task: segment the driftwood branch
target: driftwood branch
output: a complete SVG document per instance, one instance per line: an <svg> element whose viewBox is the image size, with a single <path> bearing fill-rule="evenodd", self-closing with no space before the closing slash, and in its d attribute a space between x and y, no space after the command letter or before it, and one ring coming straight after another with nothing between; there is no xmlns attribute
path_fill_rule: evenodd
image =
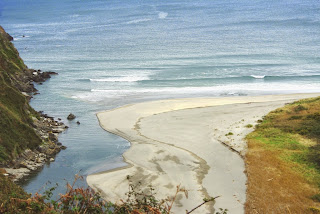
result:
<svg viewBox="0 0 320 214"><path fill-rule="evenodd" d="M202 203L196 207L194 208L190 211L186 211L186 214L189 214L203 205L208 202L213 201L218 198L222 196L215 196L217 197L212 197L208 199L205 198L203 203Z"/></svg>

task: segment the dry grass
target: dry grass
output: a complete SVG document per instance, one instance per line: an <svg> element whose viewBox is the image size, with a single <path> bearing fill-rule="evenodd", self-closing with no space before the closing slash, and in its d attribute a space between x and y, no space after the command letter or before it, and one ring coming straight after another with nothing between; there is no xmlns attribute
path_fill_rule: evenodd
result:
<svg viewBox="0 0 320 214"><path fill-rule="evenodd" d="M320 168L318 155L319 149L316 145L320 143L320 97L316 98L299 101L276 110L269 113L255 131L247 136L248 146L248 151L245 158L246 162L248 180L247 193L247 201L245 205L245 209L246 213L293 213L320 213L320 203L310 198L313 196L320 193Z"/></svg>
<svg viewBox="0 0 320 214"><path fill-rule="evenodd" d="M248 141L249 151L246 156L247 172L248 177L247 200L245 207L246 213L250 214L263 213L314 213L308 208L320 206L318 204L309 198L319 192L318 189L309 183L299 174L291 169L295 166L284 161L279 158L279 152L266 149L261 143L258 143L253 140Z"/></svg>

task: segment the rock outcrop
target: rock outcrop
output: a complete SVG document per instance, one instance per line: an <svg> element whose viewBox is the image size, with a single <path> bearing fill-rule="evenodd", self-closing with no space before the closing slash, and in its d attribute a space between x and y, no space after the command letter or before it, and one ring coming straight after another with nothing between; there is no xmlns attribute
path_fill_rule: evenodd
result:
<svg viewBox="0 0 320 214"><path fill-rule="evenodd" d="M61 122L56 121L51 117L41 112L36 112L29 104L29 100L37 93L37 89L34 87L34 83L41 83L58 73L52 72L43 72L40 70L29 69L20 57L18 52L11 42L13 39L0 25L0 128L0 168L6 173L2 173L16 180L20 179L31 172L40 168L47 162L54 160L55 155L62 149L66 149L58 140L58 134L68 128Z"/></svg>
<svg viewBox="0 0 320 214"><path fill-rule="evenodd" d="M67 118L68 120L72 120L76 118L76 116L74 114L70 113Z"/></svg>
<svg viewBox="0 0 320 214"><path fill-rule="evenodd" d="M5 31L0 25L0 34L4 35L5 38L9 41L13 41L13 37L9 34L6 32Z"/></svg>

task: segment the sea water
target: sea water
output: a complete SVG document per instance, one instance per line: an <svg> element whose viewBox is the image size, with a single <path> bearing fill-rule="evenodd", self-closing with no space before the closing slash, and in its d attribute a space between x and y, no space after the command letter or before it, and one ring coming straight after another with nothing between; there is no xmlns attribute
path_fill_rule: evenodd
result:
<svg viewBox="0 0 320 214"><path fill-rule="evenodd" d="M79 173L84 175L125 165L120 155L129 148L130 143L101 129L95 114L101 111L132 103L150 100L187 97L226 96L240 96L274 94L320 92L320 2L316 0L303 1L297 0L285 1L231 0L227 1L155 0L94 0L90 1L72 0L39 0L35 1L19 0L0 0L0 23L14 38L13 42L28 67L45 71L54 71L60 73L36 88L41 92L30 101L33 107L57 118L61 118L70 128L58 138L68 149L59 153L54 162L44 167L42 171L31 176L23 185L26 190L33 193L44 187L47 180L64 186L64 179L72 183L74 174ZM66 116L72 112L77 116L75 121L67 121ZM80 126L75 122L80 121Z"/></svg>

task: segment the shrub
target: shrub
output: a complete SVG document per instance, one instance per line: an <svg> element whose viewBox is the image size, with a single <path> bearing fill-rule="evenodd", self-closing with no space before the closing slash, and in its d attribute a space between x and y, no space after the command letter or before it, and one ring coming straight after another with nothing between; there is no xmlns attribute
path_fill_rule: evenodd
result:
<svg viewBox="0 0 320 214"><path fill-rule="evenodd" d="M226 136L235 135L231 132L230 132L225 135Z"/></svg>
<svg viewBox="0 0 320 214"><path fill-rule="evenodd" d="M320 209L315 207L310 207L309 210L313 213L317 214L320 213Z"/></svg>
<svg viewBox="0 0 320 214"><path fill-rule="evenodd" d="M306 118L312 120L314 120L320 122L320 113L318 112L316 112L316 113L308 115Z"/></svg>
<svg viewBox="0 0 320 214"><path fill-rule="evenodd" d="M312 196L311 199L317 202L320 202L320 194L316 194Z"/></svg>
<svg viewBox="0 0 320 214"><path fill-rule="evenodd" d="M174 196L159 200L155 197L154 189L150 185L148 191L142 191L140 187L141 183L134 185L129 181L129 191L126 200L121 200L121 204L113 204L102 199L100 193L98 193L89 187L85 188L81 187L75 189L75 184L79 179L83 179L83 176L76 175L74 181L71 185L67 182L67 189L65 194L60 194L59 198L55 200L52 200L53 192L57 187L52 187L43 193L43 195L36 193L32 198L30 194L25 193L22 188L14 184L13 182L1 175L0 178L0 213L36 213L68 214L89 213L98 214L102 213L111 214L169 214L178 195L181 191L188 198L188 191L178 185ZM190 211L185 213L189 214L206 203L213 201L220 196L203 200L205 201ZM220 209L221 212L217 212L217 214L227 214L227 209ZM126 177L130 180L130 175Z"/></svg>
<svg viewBox="0 0 320 214"><path fill-rule="evenodd" d="M53 194L52 192L57 188L55 187L49 188L49 190L45 191L43 195L37 193L32 197L21 189L24 193L15 194L16 190L13 183L12 185L14 188L9 188L8 191L11 192L10 197L0 201L2 202L0 209L0 213L52 213L56 214L61 213L109 213L113 205L104 201L101 197L99 193L94 192L90 187L84 188L74 188L75 183L79 179L84 179L80 176L76 175L74 180L73 185L67 184L67 189L65 194L60 194L60 197L56 200L51 199ZM7 182L11 183L10 182L7 178Z"/></svg>
<svg viewBox="0 0 320 214"><path fill-rule="evenodd" d="M309 148L308 157L309 161L317 165L320 171L320 144L318 144Z"/></svg>
<svg viewBox="0 0 320 214"><path fill-rule="evenodd" d="M304 111L302 110L306 110L308 109L304 106L299 104L299 105L294 108L294 111L297 112Z"/></svg>
<svg viewBox="0 0 320 214"><path fill-rule="evenodd" d="M292 116L288 119L291 120L296 120L304 118L303 117L299 115L300 116L297 115L293 115L295 116Z"/></svg>

